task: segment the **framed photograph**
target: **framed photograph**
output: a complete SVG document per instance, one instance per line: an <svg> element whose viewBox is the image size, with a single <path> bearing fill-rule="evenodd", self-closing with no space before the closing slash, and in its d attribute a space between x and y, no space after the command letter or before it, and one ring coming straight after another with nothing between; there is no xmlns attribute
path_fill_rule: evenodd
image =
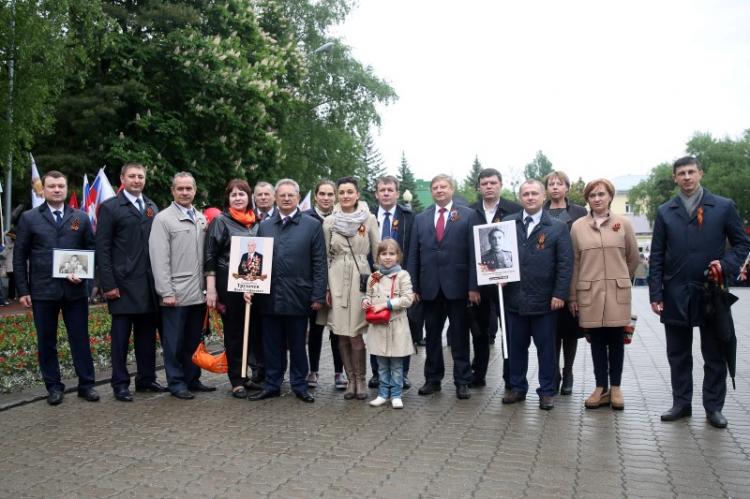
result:
<svg viewBox="0 0 750 499"><path fill-rule="evenodd" d="M66 249L53 249L52 278L66 278L71 274L81 279L94 279L94 274L95 254L94 250Z"/></svg>
<svg viewBox="0 0 750 499"><path fill-rule="evenodd" d="M230 249L229 274L227 290L231 292L247 292L263 294L269 294L270 290L273 255L273 238L233 236Z"/></svg>
<svg viewBox="0 0 750 499"><path fill-rule="evenodd" d="M474 226L474 245L477 270L477 280L479 285L495 284L505 282L514 282L520 280L520 267L518 257L518 249L515 222L509 221Z"/></svg>

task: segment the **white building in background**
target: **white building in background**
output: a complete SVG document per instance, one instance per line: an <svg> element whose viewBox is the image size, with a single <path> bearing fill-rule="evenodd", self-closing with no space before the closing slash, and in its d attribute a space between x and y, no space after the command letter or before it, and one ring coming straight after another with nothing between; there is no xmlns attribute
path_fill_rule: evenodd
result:
<svg viewBox="0 0 750 499"><path fill-rule="evenodd" d="M622 176L611 178L616 190L615 195L611 205L611 211L616 214L623 215L629 219L634 228L638 242L640 252L648 257L650 253L650 247L653 228L644 214L636 215L632 207L628 202L628 194L631 189L640 182L647 179L647 175L626 175Z"/></svg>

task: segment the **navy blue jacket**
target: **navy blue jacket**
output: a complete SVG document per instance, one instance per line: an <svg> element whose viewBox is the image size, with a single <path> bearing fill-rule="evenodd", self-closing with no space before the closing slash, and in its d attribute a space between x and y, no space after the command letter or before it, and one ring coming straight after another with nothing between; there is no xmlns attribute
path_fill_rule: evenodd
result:
<svg viewBox="0 0 750 499"><path fill-rule="evenodd" d="M31 295L32 300L60 300L64 298L72 300L88 296L87 280L83 280L80 284L74 284L65 279L52 277L53 249L77 249L94 250L95 242L91 224L87 214L82 211L65 206L61 223L58 228L47 204L43 204L23 213L19 219L14 250L14 273L18 296Z"/></svg>
<svg viewBox="0 0 750 499"><path fill-rule="evenodd" d="M327 286L327 258L322 226L317 219L298 211L285 227L279 212L275 210L274 214L259 226L257 237L274 237L271 290L269 295L255 295L259 300L261 313L277 315L310 316L310 305L315 302L324 303Z"/></svg>
<svg viewBox="0 0 750 499"><path fill-rule="evenodd" d="M502 221L506 216L523 210L522 206L516 203L500 197L493 219L488 223L496 223ZM480 223L482 224L486 223L483 201L481 199L470 206L476 210L479 216Z"/></svg>
<svg viewBox="0 0 750 499"><path fill-rule="evenodd" d="M150 262L148 242L152 223L158 209L152 201L144 196L144 212L143 216L121 191L116 197L108 199L100 206L97 219L96 246L96 261L100 286L104 292L119 288L120 298L107 301L110 314L136 314L152 312L156 309L156 298Z"/></svg>
<svg viewBox="0 0 750 499"><path fill-rule="evenodd" d="M407 269L412 279L414 292L419 293L424 300L435 300L440 289L448 300L468 299L468 291L478 291L473 240L473 227L481 223L476 212L467 206L457 205L454 200L451 212L447 213L447 219L443 240L438 243L434 223L435 205L431 206L415 217L410 239Z"/></svg>
<svg viewBox="0 0 750 499"><path fill-rule="evenodd" d="M649 274L650 302L664 302L661 320L665 324L681 326L699 326L703 324L703 311L700 303L705 271L712 260L719 260L727 280L734 283L738 273L740 265L750 250L750 240L744 230L734 203L729 199L712 194L706 188L699 206L703 211L703 223L698 224L698 207L691 218L678 195L659 207L654 225L649 263ZM727 239L732 247L731 251L726 250Z"/></svg>
<svg viewBox="0 0 750 499"><path fill-rule="evenodd" d="M515 221L519 251L520 281L507 284L503 289L505 309L520 315L537 315L551 312L551 299L555 297L565 301L568 299L573 267L573 251L567 224L552 218L546 211L542 212L540 223L536 225L527 239L523 225L523 211L505 217L504 221Z"/></svg>

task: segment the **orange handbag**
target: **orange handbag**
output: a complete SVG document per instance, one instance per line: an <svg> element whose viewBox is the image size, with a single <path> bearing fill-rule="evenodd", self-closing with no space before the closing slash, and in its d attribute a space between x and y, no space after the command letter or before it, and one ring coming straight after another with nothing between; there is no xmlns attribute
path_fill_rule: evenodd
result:
<svg viewBox="0 0 750 499"><path fill-rule="evenodd" d="M199 367L210 372L222 374L227 373L228 369L226 354L225 351L217 355L212 355L206 348L204 341L201 341L192 356L193 363ZM207 307L204 319L203 326L204 332L208 326L209 311Z"/></svg>

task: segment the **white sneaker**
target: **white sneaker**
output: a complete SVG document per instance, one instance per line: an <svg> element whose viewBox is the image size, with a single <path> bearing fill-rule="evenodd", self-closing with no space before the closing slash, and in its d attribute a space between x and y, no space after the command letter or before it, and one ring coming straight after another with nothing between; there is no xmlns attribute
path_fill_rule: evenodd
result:
<svg viewBox="0 0 750 499"><path fill-rule="evenodd" d="M396 409L402 409L404 406L403 402L401 398L393 398L391 402L393 408Z"/></svg>
<svg viewBox="0 0 750 499"><path fill-rule="evenodd" d="M370 406L377 407L381 406L387 402L387 399L379 396L368 403Z"/></svg>

